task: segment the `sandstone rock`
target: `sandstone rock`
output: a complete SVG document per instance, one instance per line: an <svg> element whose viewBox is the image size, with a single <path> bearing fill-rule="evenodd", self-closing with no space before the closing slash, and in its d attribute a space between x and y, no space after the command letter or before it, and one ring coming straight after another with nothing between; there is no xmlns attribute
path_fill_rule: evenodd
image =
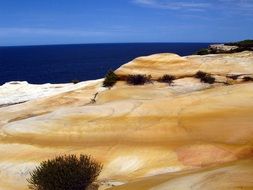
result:
<svg viewBox="0 0 253 190"><path fill-rule="evenodd" d="M236 162L223 165L216 167L212 167L207 169L203 169L197 170L190 172L177 172L173 174L169 174L161 175L150 177L143 178L133 182L117 187L111 188L108 190L130 190L134 189L143 190L149 189L156 190L165 190L169 189L186 190L192 189L197 190L212 190L217 189L221 190L242 189L252 189L253 186L252 175L253 177L252 160L245 160Z"/></svg>
<svg viewBox="0 0 253 190"><path fill-rule="evenodd" d="M177 78L172 86L156 82L142 86L130 86L121 80L111 89L101 88L102 80L81 84L76 88L66 87L66 91L46 96L20 104L0 108L0 189L9 190L28 190L26 180L29 176L29 172L40 162L60 154L90 154L104 164L104 168L99 178L100 181L114 181L117 185L125 183L125 185L113 188L120 189L152 189L156 190L169 189L212 189L216 189L221 185L225 185L225 189L251 188L253 167L252 159L253 151L253 103L252 99L253 89L253 83L241 81L235 84L227 85L220 83L212 85L202 83L197 79L192 77L199 69L224 78L229 74L253 74L253 52L243 52L241 53L182 57L172 54L161 54L138 58L128 64L124 65L115 72L120 75L126 75L136 73L150 74L155 77L159 77L164 74L174 74ZM90 99L98 92L96 103L91 104ZM0 95L4 88L2 85ZM12 98L11 92L8 98Z"/></svg>
<svg viewBox="0 0 253 190"><path fill-rule="evenodd" d="M222 75L231 74L246 74L253 73L253 52L246 51L241 53L227 54L223 54L200 56L191 56L181 57L177 55L173 54L159 54L143 57L138 58L129 63L122 66L116 70L116 73L121 76L125 76L131 74L143 74L152 75L153 79L157 79L165 74L175 75L177 78L182 77L192 76L200 70L209 73Z"/></svg>

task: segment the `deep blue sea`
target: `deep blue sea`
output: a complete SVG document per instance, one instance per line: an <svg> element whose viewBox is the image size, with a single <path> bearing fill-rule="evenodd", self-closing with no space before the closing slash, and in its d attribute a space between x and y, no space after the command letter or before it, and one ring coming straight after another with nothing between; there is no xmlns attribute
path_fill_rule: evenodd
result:
<svg viewBox="0 0 253 190"><path fill-rule="evenodd" d="M108 70L115 69L137 57L158 53L163 53L167 52L176 53L183 56L192 54L198 50L207 47L210 43L124 43L118 44L95 44L73 45L56 45L34 46L24 46L0 47L0 84L11 81L27 81L34 84L51 83L64 83L69 82L74 79L77 79L81 81L102 78Z"/></svg>

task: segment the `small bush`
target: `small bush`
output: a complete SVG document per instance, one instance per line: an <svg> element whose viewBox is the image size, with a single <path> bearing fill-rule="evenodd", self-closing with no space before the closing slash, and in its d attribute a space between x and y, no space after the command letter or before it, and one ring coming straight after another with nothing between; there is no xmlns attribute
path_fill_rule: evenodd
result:
<svg viewBox="0 0 253 190"><path fill-rule="evenodd" d="M202 71L198 71L195 75L195 77L199 79L204 78L207 74L207 73Z"/></svg>
<svg viewBox="0 0 253 190"><path fill-rule="evenodd" d="M159 77L158 82L161 82L171 84L173 81L174 80L176 79L175 76L170 75L166 74L164 75L160 78Z"/></svg>
<svg viewBox="0 0 253 190"><path fill-rule="evenodd" d="M93 160L90 156L82 155L81 154L79 158L74 155L63 156L59 156L54 159L42 162L34 171L30 173L31 177L27 180L29 184L29 189L38 190L84 190L95 181L102 169L102 165Z"/></svg>
<svg viewBox="0 0 253 190"><path fill-rule="evenodd" d="M71 80L71 83L76 84L80 82L78 79L75 79Z"/></svg>
<svg viewBox="0 0 253 190"><path fill-rule="evenodd" d="M212 84L215 82L215 78L213 77L209 74L202 71L198 71L195 75L195 77L201 80L201 82Z"/></svg>
<svg viewBox="0 0 253 190"><path fill-rule="evenodd" d="M126 79L127 83L131 85L144 85L146 83L150 83L151 81L151 75L147 76L147 75L136 74L138 75L128 75Z"/></svg>
<svg viewBox="0 0 253 190"><path fill-rule="evenodd" d="M228 75L225 77L232 79L233 80L237 80L238 79L240 75Z"/></svg>
<svg viewBox="0 0 253 190"><path fill-rule="evenodd" d="M114 86L119 79L119 77L112 71L110 71L106 74L103 84L104 87L110 87Z"/></svg>
<svg viewBox="0 0 253 190"><path fill-rule="evenodd" d="M243 81L247 82L252 81L253 81L253 78L248 76L244 76L246 77L243 77Z"/></svg>

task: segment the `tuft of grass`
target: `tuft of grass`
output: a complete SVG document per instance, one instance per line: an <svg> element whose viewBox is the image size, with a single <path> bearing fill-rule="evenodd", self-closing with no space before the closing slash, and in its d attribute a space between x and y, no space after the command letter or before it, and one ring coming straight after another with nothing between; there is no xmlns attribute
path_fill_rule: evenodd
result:
<svg viewBox="0 0 253 190"><path fill-rule="evenodd" d="M215 78L211 76L211 74L201 71L198 71L195 75L196 78L200 79L200 81L206 83L211 84L215 83Z"/></svg>
<svg viewBox="0 0 253 190"><path fill-rule="evenodd" d="M159 77L158 82L161 82L171 84L174 82L172 81L176 79L176 77L175 76L166 74L164 75L160 78Z"/></svg>
<svg viewBox="0 0 253 190"><path fill-rule="evenodd" d="M119 78L111 69L106 75L104 80L103 82L103 86L106 87L110 87L114 86L119 79Z"/></svg>
<svg viewBox="0 0 253 190"><path fill-rule="evenodd" d="M145 75L138 74L136 75L128 75L126 79L127 84L134 85L144 85L146 83L150 83L151 81L151 77L152 79L151 75L147 75L149 76Z"/></svg>
<svg viewBox="0 0 253 190"><path fill-rule="evenodd" d="M94 160L89 156L85 155L81 155L78 157L75 155L66 155L64 156L59 156L51 160L44 161L37 166L35 170L30 173L30 178L27 180L29 184L29 189L38 190L84 190L94 182L98 176L102 169L102 165Z"/></svg>

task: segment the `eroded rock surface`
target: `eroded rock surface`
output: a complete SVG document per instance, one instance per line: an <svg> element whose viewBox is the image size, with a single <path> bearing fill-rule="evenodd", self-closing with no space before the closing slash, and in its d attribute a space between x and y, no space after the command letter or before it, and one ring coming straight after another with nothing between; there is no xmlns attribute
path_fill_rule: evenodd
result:
<svg viewBox="0 0 253 190"><path fill-rule="evenodd" d="M111 187L113 189L146 189L160 190L171 189L219 189L220 185L225 184L222 189L252 189L253 169L253 82L249 81L227 79L227 75L251 76L253 72L253 52L243 52L241 53L183 57L173 54L161 54L138 58L116 70L117 75L140 74L151 74L155 80L165 74L170 74L177 77L173 85L156 82L142 86L130 86L121 80L111 89L101 88L102 84L101 80L90 82L72 89L59 93L37 98L20 104L0 108L0 189L9 190L28 190L26 180L29 176L29 172L40 162L60 154L90 154L105 165L99 178L101 185L100 189ZM206 84L193 77L195 73L200 70L213 74L218 81L230 81L229 86L222 83ZM95 103L91 103L91 99L99 92ZM0 94L4 91L2 85Z"/></svg>

